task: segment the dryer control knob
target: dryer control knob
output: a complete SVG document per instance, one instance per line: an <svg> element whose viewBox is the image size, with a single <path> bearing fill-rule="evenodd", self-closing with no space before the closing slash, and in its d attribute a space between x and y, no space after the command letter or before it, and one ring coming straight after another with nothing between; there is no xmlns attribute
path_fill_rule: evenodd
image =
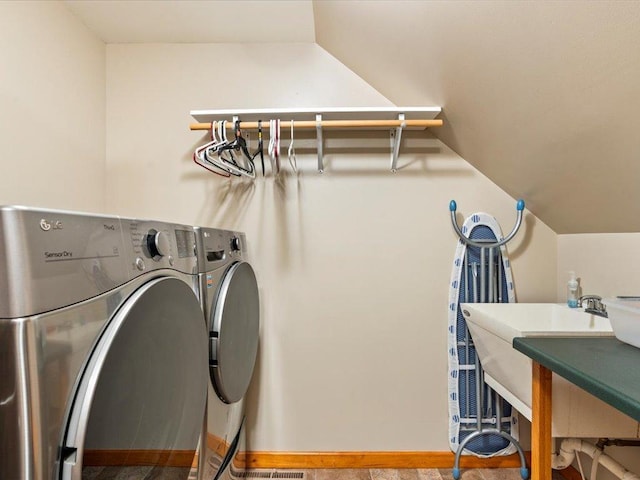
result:
<svg viewBox="0 0 640 480"><path fill-rule="evenodd" d="M167 256L170 252L170 243L168 235L164 232L160 232L151 230L148 235L149 242L148 243L148 247L152 257L161 256Z"/></svg>
<svg viewBox="0 0 640 480"><path fill-rule="evenodd" d="M237 237L232 237L230 244L231 251L236 251L236 252L241 250L241 246L240 239Z"/></svg>

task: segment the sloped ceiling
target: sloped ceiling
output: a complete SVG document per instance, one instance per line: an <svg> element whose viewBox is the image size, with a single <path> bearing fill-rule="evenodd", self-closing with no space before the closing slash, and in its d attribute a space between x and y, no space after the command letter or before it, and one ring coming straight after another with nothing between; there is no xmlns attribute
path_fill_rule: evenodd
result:
<svg viewBox="0 0 640 480"><path fill-rule="evenodd" d="M640 2L550 2L334 1L314 1L316 41L397 105L441 104L446 126L434 132L446 143L514 197L525 199L529 209L558 233L609 232L640 231Z"/></svg>
<svg viewBox="0 0 640 480"><path fill-rule="evenodd" d="M169 43L316 42L397 105L442 105L445 127L433 131L447 144L515 198L524 198L529 209L558 233L611 232L640 231L640 117L637 113L640 102L640 2L598 2L363 0L235 1L231 0L91 1L65 0L66 5L106 43Z"/></svg>

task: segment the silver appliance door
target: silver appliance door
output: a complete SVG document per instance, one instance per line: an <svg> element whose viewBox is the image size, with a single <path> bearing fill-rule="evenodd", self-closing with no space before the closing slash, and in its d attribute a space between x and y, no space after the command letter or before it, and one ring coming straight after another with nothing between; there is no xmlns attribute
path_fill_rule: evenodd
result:
<svg viewBox="0 0 640 480"><path fill-rule="evenodd" d="M246 262L237 262L230 267L220 283L211 317L210 338L210 374L215 391L222 401L229 404L236 402L243 398L251 379L257 354L259 330L259 294L255 274L250 264Z"/></svg>
<svg viewBox="0 0 640 480"><path fill-rule="evenodd" d="M198 300L187 284L173 277L161 277L148 282L134 292L109 321L87 362L76 387L59 456L59 479L64 480L93 479L98 469L109 478L157 478L186 479L189 475L201 432L206 400L207 370L207 334Z"/></svg>

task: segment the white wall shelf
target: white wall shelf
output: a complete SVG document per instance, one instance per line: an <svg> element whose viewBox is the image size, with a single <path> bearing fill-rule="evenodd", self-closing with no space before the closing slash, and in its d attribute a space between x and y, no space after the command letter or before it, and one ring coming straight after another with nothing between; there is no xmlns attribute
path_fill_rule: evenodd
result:
<svg viewBox="0 0 640 480"><path fill-rule="evenodd" d="M284 121L289 120L299 121L306 120L314 120L317 114L322 115L323 120L363 120L368 119L391 120L397 120L399 114L404 114L406 120L423 119L430 120L436 118L441 112L441 107L435 106L425 107L378 107L330 108L298 108L288 109L284 108L262 109L191 110L190 114L198 122L209 123L213 121L230 120L233 116L237 116L244 121L255 121L260 120L267 121L274 118L278 118Z"/></svg>

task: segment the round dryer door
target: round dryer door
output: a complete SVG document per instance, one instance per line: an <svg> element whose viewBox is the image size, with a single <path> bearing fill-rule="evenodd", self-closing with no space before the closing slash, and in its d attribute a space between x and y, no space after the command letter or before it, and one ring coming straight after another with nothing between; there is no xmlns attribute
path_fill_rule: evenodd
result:
<svg viewBox="0 0 640 480"><path fill-rule="evenodd" d="M157 478L188 479L197 446L205 410L207 382L207 334L198 300L187 284L175 278L161 277L144 284L129 297L109 321L86 363L75 391L60 452L59 480L81 480L101 472L111 478Z"/></svg>
<svg viewBox="0 0 640 480"><path fill-rule="evenodd" d="M257 352L259 331L259 295L255 274L249 263L240 262L232 265L225 274L220 284L212 313L211 324L210 369L213 386L219 398L224 402L229 404L237 402L243 398L252 377Z"/></svg>

